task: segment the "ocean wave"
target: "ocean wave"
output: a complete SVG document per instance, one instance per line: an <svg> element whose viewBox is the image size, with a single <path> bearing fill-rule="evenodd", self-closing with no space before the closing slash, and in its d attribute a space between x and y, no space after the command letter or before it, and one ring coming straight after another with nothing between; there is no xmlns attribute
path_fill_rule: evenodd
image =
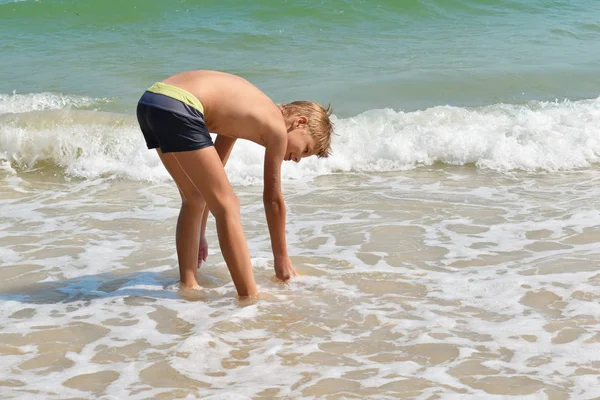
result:
<svg viewBox="0 0 600 400"><path fill-rule="evenodd" d="M13 113L23 113L32 111L55 110L75 108L86 108L98 104L105 104L110 101L104 98L96 99L84 96L68 95L57 93L51 93L47 92L22 94L14 92L11 94L4 94L0 93L0 114Z"/></svg>
<svg viewBox="0 0 600 400"><path fill-rule="evenodd" d="M336 143L340 157L332 160L339 163L338 168L342 170L352 169L365 171L413 168L419 165L428 165L438 162L453 165L473 164L479 167L505 171L514 169L551 171L584 168L600 161L600 99L571 102L532 102L521 105L500 104L477 108L468 108L441 106L408 113L391 110L374 110L338 122L339 139Z"/></svg>
<svg viewBox="0 0 600 400"><path fill-rule="evenodd" d="M298 180L339 172L379 172L405 170L438 163L453 165L467 165L500 171L522 170L529 171L555 171L585 168L600 162L600 99L570 102L536 102L520 105L500 104L476 108L442 106L411 112L382 109L371 110L350 118L334 118L337 133L333 139L333 156L327 159L307 159L298 164L286 162L282 168L283 179ZM0 161L17 171L48 166L58 167L67 175L82 178L92 178L109 175L125 179L159 181L169 178L155 153L147 150L134 117L129 115L69 109L65 109L0 115ZM256 184L262 181L263 148L247 141L239 141L227 166L228 175L234 184Z"/></svg>

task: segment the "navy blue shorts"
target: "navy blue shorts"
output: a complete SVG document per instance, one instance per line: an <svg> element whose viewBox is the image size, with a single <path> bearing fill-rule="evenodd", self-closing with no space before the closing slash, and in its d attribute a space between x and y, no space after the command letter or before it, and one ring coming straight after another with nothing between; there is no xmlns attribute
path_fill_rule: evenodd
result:
<svg viewBox="0 0 600 400"><path fill-rule="evenodd" d="M188 151L200 149L214 145L205 123L204 116L199 110L183 102L162 94L146 91L139 100L137 108L137 118L146 142L148 149L160 148L163 153Z"/></svg>

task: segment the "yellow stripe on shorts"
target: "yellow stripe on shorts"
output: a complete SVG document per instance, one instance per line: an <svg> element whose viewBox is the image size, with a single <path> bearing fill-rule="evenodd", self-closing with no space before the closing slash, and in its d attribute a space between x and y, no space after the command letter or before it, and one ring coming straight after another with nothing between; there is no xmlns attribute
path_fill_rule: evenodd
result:
<svg viewBox="0 0 600 400"><path fill-rule="evenodd" d="M161 82L157 82L149 88L147 90L151 92L164 95L172 98L182 102L198 110L204 115L204 109L202 103L193 95L185 90L175 86L166 84Z"/></svg>

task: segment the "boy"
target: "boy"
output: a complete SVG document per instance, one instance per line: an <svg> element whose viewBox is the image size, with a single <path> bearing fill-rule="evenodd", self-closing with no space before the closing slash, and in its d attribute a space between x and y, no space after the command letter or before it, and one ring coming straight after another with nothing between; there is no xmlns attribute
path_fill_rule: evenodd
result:
<svg viewBox="0 0 600 400"><path fill-rule="evenodd" d="M308 156L328 157L333 126L329 118L330 111L313 102L297 102L277 106L261 91L243 78L218 71L189 71L175 75L155 84L144 93L138 103L137 118L149 149L156 148L160 158L177 185L183 200L176 228L176 244L182 289L198 288L195 271L201 261L206 260L208 249L205 233L208 210L215 216L220 247L239 296L252 296L258 293L253 275L251 262L240 219L240 206L226 175L224 167L237 138L251 140L265 147L263 199L274 258L274 265L277 278L286 281L297 274L288 256L285 232L285 204L281 189L280 168L283 160L297 162ZM214 145L209 132L218 133Z"/></svg>

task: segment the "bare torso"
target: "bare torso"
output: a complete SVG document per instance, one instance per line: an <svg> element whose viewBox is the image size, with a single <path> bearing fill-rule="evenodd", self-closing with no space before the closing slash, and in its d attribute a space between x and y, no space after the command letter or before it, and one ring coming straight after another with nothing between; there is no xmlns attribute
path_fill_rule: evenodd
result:
<svg viewBox="0 0 600 400"><path fill-rule="evenodd" d="M285 123L281 112L275 103L266 95L248 81L240 77L221 72L199 70L180 73L163 80L164 83L180 87L197 97L204 107L204 116L209 131L225 136L250 140L261 145L265 146L268 141L267 135L271 134L274 129L285 131Z"/></svg>

